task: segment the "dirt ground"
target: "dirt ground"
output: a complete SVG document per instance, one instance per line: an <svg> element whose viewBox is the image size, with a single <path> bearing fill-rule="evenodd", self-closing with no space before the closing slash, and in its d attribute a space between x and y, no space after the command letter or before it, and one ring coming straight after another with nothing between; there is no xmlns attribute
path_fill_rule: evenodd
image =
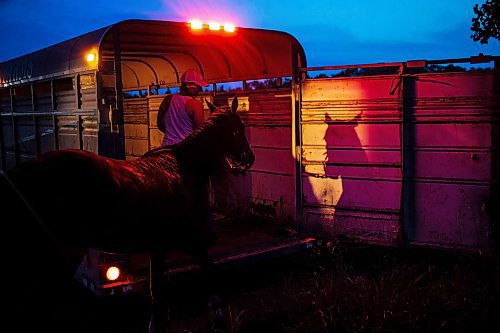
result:
<svg viewBox="0 0 500 333"><path fill-rule="evenodd" d="M203 290L199 271L171 277L168 284L169 305L164 315L169 327L168 332L491 332L500 326L500 261L496 255L468 254L438 250L414 249L398 249L337 242L330 242L296 254L272 260L225 267L218 274L223 313L217 321L208 309L206 294ZM143 297L132 297L112 299L98 299L75 283L66 281L55 284L39 280L37 292L11 290L17 295L11 309L19 309L8 320L10 332L147 332L149 301Z"/></svg>

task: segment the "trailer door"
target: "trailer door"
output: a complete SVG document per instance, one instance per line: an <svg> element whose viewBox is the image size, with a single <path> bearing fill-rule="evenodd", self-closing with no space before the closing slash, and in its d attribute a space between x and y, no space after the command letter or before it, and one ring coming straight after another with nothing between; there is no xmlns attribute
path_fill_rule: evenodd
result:
<svg viewBox="0 0 500 333"><path fill-rule="evenodd" d="M492 184L498 176L497 148L498 140L498 111L495 107L494 76L491 70L472 71L441 73L425 73L405 76L403 83L404 95L404 141L405 197L404 231L408 242L416 244L429 244L444 247L479 249L488 247L493 210L491 199L494 195Z"/></svg>
<svg viewBox="0 0 500 333"><path fill-rule="evenodd" d="M352 77L332 77L321 75L316 78L303 79L300 86L301 179L301 187L302 224L305 229L314 231L331 236L344 236L371 243L394 244L400 240L402 215L401 204L402 183L401 122L401 105L399 97L399 74L387 75ZM397 73L399 64L394 64L393 72ZM318 74L313 72L307 76Z"/></svg>
<svg viewBox="0 0 500 333"><path fill-rule="evenodd" d="M304 69L300 86L300 121L301 175L298 183L303 227L332 236L344 236L357 241L385 244L398 244L401 240L406 244L451 248L480 249L489 247L498 229L494 221L498 215L498 147L498 68L479 70L451 67L450 72L430 69L423 66L446 63L442 61L420 62L396 64L362 65L370 70L357 71L354 66L321 68L342 70L344 74L358 74L331 77L323 74L313 79L315 68ZM397 68L391 75L390 67ZM461 63L468 59L456 59Z"/></svg>

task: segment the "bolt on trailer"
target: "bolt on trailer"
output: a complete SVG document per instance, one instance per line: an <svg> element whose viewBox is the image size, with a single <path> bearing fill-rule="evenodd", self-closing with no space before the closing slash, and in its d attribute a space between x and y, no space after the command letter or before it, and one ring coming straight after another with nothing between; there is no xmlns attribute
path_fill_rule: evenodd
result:
<svg viewBox="0 0 500 333"><path fill-rule="evenodd" d="M116 158L132 159L161 144L162 134L155 125L157 110L165 94L178 91L180 74L188 68L198 69L211 86L198 97L220 105L238 96L240 114L246 125L247 136L256 156L255 165L243 175L231 176L229 193L214 184L211 199L215 210L225 216L253 214L274 222L256 226L234 223L231 218L218 218L219 240L210 252L219 264L300 248L312 241L306 235L328 238L343 237L353 241L393 246L416 246L461 249L474 251L490 249L498 238L499 168L499 58L488 56L453 59L341 66L307 67L305 54L298 40L283 32L242 28L212 30L201 22L191 25L175 22L128 20L90 33L34 53L0 64L1 166L7 170L23 160L52 149L79 148ZM97 293L104 295L133 292L147 281L147 256L143 254L113 254L90 248L87 257L80 267L78 278ZM181 272L195 267L179 253L167 259L171 272ZM476 68L481 62L491 66ZM456 65L467 64L469 70Z"/></svg>

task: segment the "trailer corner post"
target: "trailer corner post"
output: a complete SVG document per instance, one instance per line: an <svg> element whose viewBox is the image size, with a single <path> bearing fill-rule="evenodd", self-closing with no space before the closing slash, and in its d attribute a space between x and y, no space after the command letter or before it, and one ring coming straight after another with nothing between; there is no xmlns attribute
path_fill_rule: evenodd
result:
<svg viewBox="0 0 500 333"><path fill-rule="evenodd" d="M57 103L56 98L55 79L50 79L51 98L52 120L53 133L54 137L54 150L58 150L59 148L59 139L58 120L56 115Z"/></svg>
<svg viewBox="0 0 500 333"><path fill-rule="evenodd" d="M17 166L20 162L19 143L17 129L17 123L15 115L15 91L13 86L11 86L9 91L10 93L10 104L11 114L12 126L12 130L14 141L14 149L15 163Z"/></svg>
<svg viewBox="0 0 500 333"><path fill-rule="evenodd" d="M490 244L495 250L500 250L500 222L498 222L500 218L500 208L498 204L500 199L500 57L495 57L494 60L493 94L492 121L491 138L492 156L491 161L492 179L488 201L489 201L490 233Z"/></svg>
<svg viewBox="0 0 500 333"><path fill-rule="evenodd" d="M115 158L121 159L125 159L124 125L123 102L123 93L122 70L121 51L120 32L119 27L116 27L113 32L114 46L114 64L115 86L115 117L117 124L115 124L117 130L114 134L114 142ZM110 130L113 131L113 124ZM149 88L148 93L149 95Z"/></svg>
<svg viewBox="0 0 500 333"><path fill-rule="evenodd" d="M401 215L402 223L402 230L403 236L406 240L410 239L409 234L413 235L415 232L415 186L414 181L416 157L414 148L415 132L414 116L415 100L415 79L410 75L403 75L401 84L400 97L402 122L401 129L401 145L402 191L401 195L402 209Z"/></svg>
<svg viewBox="0 0 500 333"><path fill-rule="evenodd" d="M291 152L295 162L295 223L296 227L299 232L303 229L302 194L302 157L301 149L302 151L301 136L301 114L300 116L301 108L301 79L299 51L296 46L292 46L292 55L291 59L292 63L292 117L292 136L291 141L292 147Z"/></svg>
<svg viewBox="0 0 500 333"><path fill-rule="evenodd" d="M80 91L81 87L80 82L80 74L76 74L74 77L75 99L75 112L77 132L78 146L79 149L83 149L84 145L83 144L83 127L81 114L79 112L81 108Z"/></svg>
<svg viewBox="0 0 500 333"><path fill-rule="evenodd" d="M5 157L6 159L4 136L4 130L3 128L4 124L3 120L3 116L1 113L1 109L0 111L0 163L0 170L2 171L6 171L6 164Z"/></svg>

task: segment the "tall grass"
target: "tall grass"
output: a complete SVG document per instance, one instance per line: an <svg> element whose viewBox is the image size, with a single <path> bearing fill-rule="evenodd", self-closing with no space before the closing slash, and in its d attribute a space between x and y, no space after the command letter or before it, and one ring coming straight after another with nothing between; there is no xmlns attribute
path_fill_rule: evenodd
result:
<svg viewBox="0 0 500 333"><path fill-rule="evenodd" d="M254 272L254 279L265 279L266 274L276 274L275 270L280 270L281 278L271 277L268 283L249 283L248 288L228 292L230 314L227 318L231 332L449 332L489 332L500 323L500 284L499 263L496 258L469 254L444 252L440 250L395 249L351 244L329 243L310 252L289 258L287 264L273 264L261 267L261 272ZM252 277L247 273L241 284Z"/></svg>

